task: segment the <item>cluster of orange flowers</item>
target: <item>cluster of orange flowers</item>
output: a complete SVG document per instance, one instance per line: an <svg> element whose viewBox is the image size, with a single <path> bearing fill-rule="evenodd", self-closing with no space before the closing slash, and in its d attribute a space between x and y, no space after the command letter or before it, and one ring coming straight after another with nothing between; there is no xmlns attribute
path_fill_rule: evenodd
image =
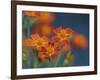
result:
<svg viewBox="0 0 100 80"><path fill-rule="evenodd" d="M83 48L87 47L86 44L87 46L87 41L85 37L82 35L80 37L80 34L78 38L78 36L74 37L73 36L73 31L69 28L64 29L66 28L58 28L54 30L53 33L52 37L49 39L48 37L44 36L42 36L42 37L37 34L33 34L32 33L31 38L29 38L24 41L24 45L28 47L31 47L35 50L37 50L38 57L40 61L42 61L46 59L53 59L60 53L58 52L62 50L65 52L63 53L70 51L71 45L70 43L72 39L76 46L77 44L79 47L83 47Z"/></svg>
<svg viewBox="0 0 100 80"><path fill-rule="evenodd" d="M47 37L43 36L45 37L41 37L37 34L33 34L30 39L26 39L24 42L25 46L29 47L33 47L35 51L36 49L38 52L38 57L40 61L45 60L43 59L48 59L52 58L52 60L55 56L56 58L57 50L57 45L56 45L51 42L50 41Z"/></svg>

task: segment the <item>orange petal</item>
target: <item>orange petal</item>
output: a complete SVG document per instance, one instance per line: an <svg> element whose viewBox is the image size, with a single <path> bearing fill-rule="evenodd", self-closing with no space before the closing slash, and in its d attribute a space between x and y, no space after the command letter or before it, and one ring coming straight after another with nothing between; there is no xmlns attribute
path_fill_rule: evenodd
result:
<svg viewBox="0 0 100 80"><path fill-rule="evenodd" d="M37 34L33 34L32 36L31 34L31 38L34 39L32 40L37 39L41 37Z"/></svg>
<svg viewBox="0 0 100 80"><path fill-rule="evenodd" d="M82 48L87 48L88 44L88 42L86 38L87 37L85 37L82 35L74 35L73 42L75 46Z"/></svg>
<svg viewBox="0 0 100 80"><path fill-rule="evenodd" d="M27 39L25 40L24 41L24 45L27 46L33 46L33 43L31 39Z"/></svg>
<svg viewBox="0 0 100 80"><path fill-rule="evenodd" d="M35 12L31 11L23 11L23 14L29 16L30 17L37 16L39 15Z"/></svg>

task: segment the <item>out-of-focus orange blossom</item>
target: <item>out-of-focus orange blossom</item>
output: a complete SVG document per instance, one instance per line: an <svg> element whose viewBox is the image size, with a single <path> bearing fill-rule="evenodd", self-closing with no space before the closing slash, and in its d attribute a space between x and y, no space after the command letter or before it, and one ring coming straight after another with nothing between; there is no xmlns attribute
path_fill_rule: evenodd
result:
<svg viewBox="0 0 100 80"><path fill-rule="evenodd" d="M39 26L34 29L33 27L32 32L32 34L37 33L41 36L45 36L49 37L53 31L54 27L52 25L48 25L44 24L44 25Z"/></svg>
<svg viewBox="0 0 100 80"><path fill-rule="evenodd" d="M39 35L45 36L49 36L53 31L53 26L51 25L53 20L54 20L54 14L46 12L39 12L39 16L37 17L38 19L38 25L35 31L36 31L40 34ZM33 31L34 31L34 30L33 29Z"/></svg>
<svg viewBox="0 0 100 80"><path fill-rule="evenodd" d="M87 38L84 36L80 34L81 35L74 35L73 40L74 46L77 47L83 48L87 48L88 44Z"/></svg>
<svg viewBox="0 0 100 80"><path fill-rule="evenodd" d="M54 14L53 13L45 12L40 12L28 11L23 11L23 14L31 18L31 17L35 17L40 20L38 21L41 23L43 23L50 24L54 19Z"/></svg>
<svg viewBox="0 0 100 80"><path fill-rule="evenodd" d="M39 17L38 17L41 22L46 24L50 24L54 19L54 14L47 12L40 12L39 15Z"/></svg>
<svg viewBox="0 0 100 80"><path fill-rule="evenodd" d="M28 39L24 40L24 44L23 42L24 46L28 47L32 47L33 45L32 39Z"/></svg>
<svg viewBox="0 0 100 80"><path fill-rule="evenodd" d="M23 14L29 17L33 17L36 16L37 18L38 14L37 12L29 11L23 11Z"/></svg>
<svg viewBox="0 0 100 80"><path fill-rule="evenodd" d="M48 25L45 25L41 27L41 32L40 33L44 36L49 36L53 31L53 27Z"/></svg>

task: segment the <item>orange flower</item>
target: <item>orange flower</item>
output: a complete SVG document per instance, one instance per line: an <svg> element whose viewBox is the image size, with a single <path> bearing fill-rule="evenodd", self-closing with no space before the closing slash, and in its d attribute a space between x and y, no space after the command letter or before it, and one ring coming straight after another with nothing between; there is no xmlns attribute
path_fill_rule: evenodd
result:
<svg viewBox="0 0 100 80"><path fill-rule="evenodd" d="M47 45L49 40L47 40L49 39L45 37L41 37L37 34L34 34L30 37L32 38L33 46L37 49L41 48L42 47Z"/></svg>
<svg viewBox="0 0 100 80"><path fill-rule="evenodd" d="M70 42L71 37L72 39L72 30L69 28L63 29L65 28L59 28L54 31L54 35L53 40L63 45L68 45Z"/></svg>
<svg viewBox="0 0 100 80"><path fill-rule="evenodd" d="M53 27L50 25L45 25L40 27L41 31L40 29L41 33L40 31L41 35L46 36L50 36L53 30Z"/></svg>
<svg viewBox="0 0 100 80"><path fill-rule="evenodd" d="M49 58L47 54L45 53L47 52L39 52L38 54L38 58L41 63L43 60L48 60Z"/></svg>
<svg viewBox="0 0 100 80"><path fill-rule="evenodd" d="M39 51L39 55L42 55L40 56L39 57L40 60L49 59L54 59L57 55L57 53L59 50L57 46L58 45L56 45L49 43L47 46L41 47Z"/></svg>
<svg viewBox="0 0 100 80"><path fill-rule="evenodd" d="M50 24L54 19L54 14L49 12L40 12L39 15L39 17L38 17L40 21L41 22L46 24Z"/></svg>
<svg viewBox="0 0 100 80"><path fill-rule="evenodd" d="M88 44L88 42L86 38L85 36L84 38L84 36L80 34L81 35L76 34L75 36L74 34L73 40L74 46L77 47L83 48L87 48Z"/></svg>
<svg viewBox="0 0 100 80"><path fill-rule="evenodd" d="M51 58L55 57L56 53L55 48L54 47L50 45L50 46L47 47L47 53Z"/></svg>
<svg viewBox="0 0 100 80"><path fill-rule="evenodd" d="M47 53L50 58L53 59L57 56L57 53L59 50L58 46L55 44L50 44L52 43L48 44L48 46L46 46Z"/></svg>
<svg viewBox="0 0 100 80"><path fill-rule="evenodd" d="M28 47L33 47L37 49L37 50L42 47L48 45L49 40L47 40L49 39L45 37L41 37L37 34L33 34L32 36L31 34L31 38L27 39L24 41L24 45Z"/></svg>
<svg viewBox="0 0 100 80"><path fill-rule="evenodd" d="M32 39L27 39L25 40L24 41L24 46L28 47L32 47L33 45Z"/></svg>
<svg viewBox="0 0 100 80"><path fill-rule="evenodd" d="M23 11L23 14L30 17L38 16L38 13L37 12L29 11Z"/></svg>

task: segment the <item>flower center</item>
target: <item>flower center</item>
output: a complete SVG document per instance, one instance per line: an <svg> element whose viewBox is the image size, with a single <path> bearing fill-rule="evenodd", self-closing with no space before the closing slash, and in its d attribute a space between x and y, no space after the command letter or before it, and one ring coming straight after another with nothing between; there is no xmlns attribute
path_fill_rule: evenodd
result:
<svg viewBox="0 0 100 80"><path fill-rule="evenodd" d="M48 52L50 55L54 52L54 48L50 47L49 49L48 47Z"/></svg>

